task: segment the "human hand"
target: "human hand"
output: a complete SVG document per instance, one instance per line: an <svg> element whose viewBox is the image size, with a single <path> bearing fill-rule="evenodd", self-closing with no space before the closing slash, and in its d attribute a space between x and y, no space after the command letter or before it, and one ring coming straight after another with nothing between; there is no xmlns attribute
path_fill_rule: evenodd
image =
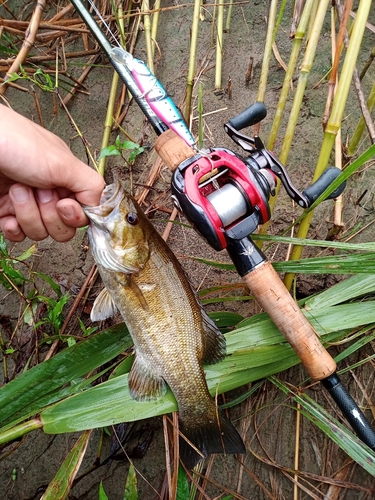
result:
<svg viewBox="0 0 375 500"><path fill-rule="evenodd" d="M22 241L26 236L34 240L42 240L49 235L57 241L64 242L74 237L77 228L88 224L88 220L79 203L91 206L98 205L104 185L102 176L76 158L65 143L55 135L3 105L0 103L0 228L6 238L14 242Z"/></svg>

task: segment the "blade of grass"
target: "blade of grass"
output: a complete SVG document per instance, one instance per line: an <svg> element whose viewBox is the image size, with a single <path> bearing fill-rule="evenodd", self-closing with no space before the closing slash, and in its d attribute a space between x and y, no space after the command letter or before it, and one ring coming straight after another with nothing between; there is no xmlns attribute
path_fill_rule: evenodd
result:
<svg viewBox="0 0 375 500"><path fill-rule="evenodd" d="M292 390L275 377L270 377L270 381L284 393L292 395L295 402L300 404L302 414L319 428L354 460L370 474L373 476L375 475L375 453L369 448L341 423L326 411L317 403L306 394L299 395Z"/></svg>
<svg viewBox="0 0 375 500"><path fill-rule="evenodd" d="M43 495L41 500L65 500L69 495L73 482L83 460L92 431L92 430L83 432L65 459L54 478L49 484L47 489Z"/></svg>

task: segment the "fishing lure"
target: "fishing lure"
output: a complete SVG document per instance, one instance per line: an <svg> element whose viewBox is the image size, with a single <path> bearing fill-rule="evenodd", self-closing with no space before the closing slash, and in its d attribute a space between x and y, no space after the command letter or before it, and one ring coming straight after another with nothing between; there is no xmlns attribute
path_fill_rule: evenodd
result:
<svg viewBox="0 0 375 500"><path fill-rule="evenodd" d="M130 53L119 47L113 47L109 55L116 63L121 64L127 67L136 83L143 96L151 108L161 121L169 127L191 147L195 149L195 141L184 120L181 114L171 99L162 85L152 73L144 62L138 59L133 57Z"/></svg>

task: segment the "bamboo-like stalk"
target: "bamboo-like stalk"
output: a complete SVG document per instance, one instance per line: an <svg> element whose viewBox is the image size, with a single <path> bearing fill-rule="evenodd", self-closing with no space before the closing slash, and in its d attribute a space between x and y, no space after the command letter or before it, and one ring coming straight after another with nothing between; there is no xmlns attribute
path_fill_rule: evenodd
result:
<svg viewBox="0 0 375 500"><path fill-rule="evenodd" d="M38 0L35 7L27 30L25 34L25 38L22 45L21 49L18 54L8 71L5 78L7 79L10 78L11 74L19 71L21 65L24 61L27 55L34 45L35 39L41 19L43 13L46 5L46 0ZM0 87L0 95L5 93L8 84L4 83Z"/></svg>
<svg viewBox="0 0 375 500"><path fill-rule="evenodd" d="M119 77L118 73L114 70L113 74L110 92L104 126L103 136L102 140L101 149L105 149L108 145L113 124L113 119L115 107L116 99L116 95L118 87L119 81ZM120 26L120 31L124 32L124 21L122 4L120 2L118 9L118 22ZM106 162L106 156L100 159L98 166L98 172L104 177Z"/></svg>
<svg viewBox="0 0 375 500"><path fill-rule="evenodd" d="M151 31L151 24L150 13L149 0L143 0L141 9L143 14L144 26L144 31L146 47L147 59L147 64L151 72L154 73L153 54L153 47Z"/></svg>
<svg viewBox="0 0 375 500"><path fill-rule="evenodd" d="M268 149L273 150L275 143L284 112L287 99L291 85L299 55L302 42L305 36L306 31L311 14L311 10L315 0L307 0L297 29L295 34L288 66L284 80L272 126L267 145Z"/></svg>
<svg viewBox="0 0 375 500"><path fill-rule="evenodd" d="M215 77L215 89L220 90L222 87L222 67L223 45L224 18L224 0L219 0L217 8L217 27L216 50L216 54Z"/></svg>
<svg viewBox="0 0 375 500"><path fill-rule="evenodd" d="M340 127L357 59L371 5L371 0L361 0L358 9L345 59L343 64L342 71L332 109L325 131L322 145L315 171L313 182L318 179L323 172L327 167L336 136ZM297 238L303 238L307 236L313 214L312 210L302 221L297 233ZM301 257L303 248L299 245L293 247L291 254L291 260L297 260ZM289 289L295 276L291 273L287 273L284 279L285 284ZM322 0L320 6L324 3Z"/></svg>
<svg viewBox="0 0 375 500"><path fill-rule="evenodd" d="M304 57L300 70L299 79L285 135L280 156L280 160L282 163L286 163L290 150L302 103L308 79L314 59L319 40L321 30L330 1L328 0L321 0L319 6Z"/></svg>
<svg viewBox="0 0 375 500"><path fill-rule="evenodd" d="M200 14L201 0L195 0L194 5L193 18L192 22L190 47L189 66L188 71L186 93L185 112L184 116L186 121L189 122L191 111L191 106L195 72L196 64L196 57L198 38L198 34Z"/></svg>
<svg viewBox="0 0 375 500"><path fill-rule="evenodd" d="M355 153L364 131L366 127L366 123L362 115L360 119L358 124L354 132L351 140L348 147L348 154L352 157ZM375 83L370 92L367 102L367 107L370 112L375 105Z"/></svg>
<svg viewBox="0 0 375 500"><path fill-rule="evenodd" d="M1 433L0 445L13 441L33 431L34 430L42 428L43 426L39 418L35 418L33 419L17 425Z"/></svg>
<svg viewBox="0 0 375 500"><path fill-rule="evenodd" d="M232 14L233 6L233 0L229 0L227 15L225 27L225 31L228 32L230 31L230 26Z"/></svg>
<svg viewBox="0 0 375 500"><path fill-rule="evenodd" d="M197 109L198 113L198 149L202 149L204 145L204 134L203 125L204 127L203 120L203 92L202 85L201 83L199 84L198 101Z"/></svg>
<svg viewBox="0 0 375 500"><path fill-rule="evenodd" d="M161 4L161 0L155 0L154 9L153 8L154 12L152 19L151 33L152 45L152 58L154 59L155 55L155 51L157 34L159 22Z"/></svg>
<svg viewBox="0 0 375 500"><path fill-rule="evenodd" d="M307 0L301 18L297 31L294 38L291 54L288 66L275 115L267 146L271 151L274 147L283 116L292 80L299 55L302 42L309 24L309 21L315 12L314 5L316 5L315 0ZM305 88L305 85L300 91L299 101L296 103L297 95L296 94L286 134L284 138L284 143L279 158L282 163L286 163L289 155L290 147L296 124L297 118L291 123L293 112L298 116ZM309 63L311 67L315 53L317 42L316 40L313 47L309 44L309 48L306 52L311 51L308 59L305 64ZM278 182L275 195L269 201L270 210L273 211L277 200L277 196L280 186ZM260 234L265 234L269 226L269 221L260 228ZM324 19L325 11L320 18L320 27L317 27L316 31L319 37L321 26ZM305 53L304 63L307 56ZM256 243L261 247L263 244ZM299 82L297 89L301 86Z"/></svg>
<svg viewBox="0 0 375 500"><path fill-rule="evenodd" d="M335 47L334 52L332 55L333 64L329 80L329 89L327 98L326 107L323 116L323 128L325 128L328 120L331 104L333 97L334 91L337 86L338 76L338 71L339 63L344 41L344 36L346 31L351 9L353 0L346 0L344 10L336 43L334 42L335 38L334 31L334 7L331 8L333 18L332 23L333 23L332 32L332 43L335 43Z"/></svg>
<svg viewBox="0 0 375 500"><path fill-rule="evenodd" d="M272 47L274 39L274 31L276 19L277 7L277 0L272 0L269 11L267 29L266 43L263 56L262 67L259 84L257 97L257 101L264 102L266 90L266 86L268 78L269 67L272 50ZM256 124L254 127L254 134L258 134L259 130L260 124Z"/></svg>

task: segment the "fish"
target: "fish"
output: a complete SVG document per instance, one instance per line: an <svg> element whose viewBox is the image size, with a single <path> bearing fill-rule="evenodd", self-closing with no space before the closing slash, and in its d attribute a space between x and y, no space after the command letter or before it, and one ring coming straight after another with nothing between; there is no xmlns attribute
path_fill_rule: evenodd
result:
<svg viewBox="0 0 375 500"><path fill-rule="evenodd" d="M105 287L95 300L91 313L91 321L104 320L119 311L123 318L133 339L135 356L128 378L130 394L137 402L155 399L165 394L168 385L172 391L178 404L179 427L181 434L179 448L181 460L188 469L192 469L202 458L214 453L243 454L246 450L242 439L233 425L218 408L207 387L203 365L218 362L226 355L225 337L203 309L197 295L179 261L132 196L128 194L121 180L116 180L113 184L107 185L103 191L99 205L95 207L84 206L83 209L90 221L88 232L92 254Z"/></svg>

